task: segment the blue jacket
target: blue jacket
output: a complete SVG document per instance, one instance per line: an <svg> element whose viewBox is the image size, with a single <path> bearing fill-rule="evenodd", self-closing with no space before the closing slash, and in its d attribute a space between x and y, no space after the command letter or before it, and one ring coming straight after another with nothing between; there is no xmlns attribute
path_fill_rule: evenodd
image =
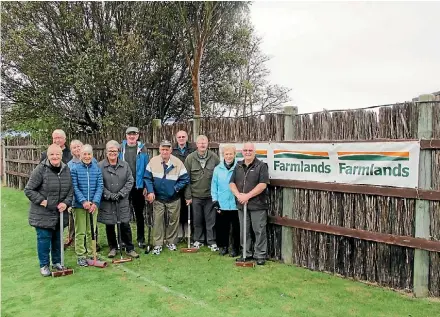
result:
<svg viewBox="0 0 440 317"><path fill-rule="evenodd" d="M86 201L90 201L99 206L103 192L103 180L102 173L98 165L94 162L87 165L82 162L75 165L71 170L73 189L74 187L74 195L75 199L74 206L76 208L82 208L82 204Z"/></svg>
<svg viewBox="0 0 440 317"><path fill-rule="evenodd" d="M213 201L218 201L220 205L220 209L225 210L237 210L236 202L235 197L230 189L229 184L230 179L233 172L237 163L236 159L233 166L229 170L224 166L224 161L217 165L214 170L211 185L211 195Z"/></svg>
<svg viewBox="0 0 440 317"><path fill-rule="evenodd" d="M173 201L180 198L178 194L189 182L189 176L184 164L175 156L171 155L167 166L163 165L162 157L159 154L151 159L147 166L145 176L145 182L148 193L154 193L157 200L164 202Z"/></svg>
<svg viewBox="0 0 440 317"><path fill-rule="evenodd" d="M149 155L145 152L144 145L142 142L138 141L137 143L138 145L136 161L136 174L135 185L137 189L143 189L144 187L144 180L146 168L149 161ZM128 142L124 139L121 145L121 151L119 154L119 159L125 161L125 151L127 143Z"/></svg>

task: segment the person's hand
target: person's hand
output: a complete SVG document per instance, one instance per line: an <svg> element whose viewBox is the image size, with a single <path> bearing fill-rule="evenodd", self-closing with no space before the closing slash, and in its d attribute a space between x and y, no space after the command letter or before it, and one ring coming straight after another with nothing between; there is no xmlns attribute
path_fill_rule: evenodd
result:
<svg viewBox="0 0 440 317"><path fill-rule="evenodd" d="M40 204L41 206L46 207L47 207L47 200L43 200Z"/></svg>
<svg viewBox="0 0 440 317"><path fill-rule="evenodd" d="M192 199L188 199L190 200L185 200L186 202L187 207L188 205L192 204Z"/></svg>
<svg viewBox="0 0 440 317"><path fill-rule="evenodd" d="M97 206L93 203L92 203L89 209L89 212L93 214L96 210L97 208Z"/></svg>
<svg viewBox="0 0 440 317"><path fill-rule="evenodd" d="M119 194L117 193L113 193L110 195L110 199L113 201L118 201L119 199Z"/></svg>
<svg viewBox="0 0 440 317"><path fill-rule="evenodd" d="M220 206L218 201L213 201L213 207L216 211L216 212L220 214L221 212Z"/></svg>
<svg viewBox="0 0 440 317"><path fill-rule="evenodd" d="M247 204L250 198L250 196L249 195L244 193L240 193L237 198L238 198L239 202L244 205L245 204Z"/></svg>
<svg viewBox="0 0 440 317"><path fill-rule="evenodd" d="M59 203L57 206L57 208L61 214L63 212L67 209L67 205L64 203Z"/></svg>
<svg viewBox="0 0 440 317"><path fill-rule="evenodd" d="M147 200L150 204L151 203L155 200L155 194L153 193L149 193L147 196Z"/></svg>
<svg viewBox="0 0 440 317"><path fill-rule="evenodd" d="M91 202L87 201L86 200L83 204L82 203L83 207L85 210L89 210L91 206Z"/></svg>
<svg viewBox="0 0 440 317"><path fill-rule="evenodd" d="M148 195L147 190L145 187L143 190L143 197L144 195L145 199L149 199L147 197Z"/></svg>

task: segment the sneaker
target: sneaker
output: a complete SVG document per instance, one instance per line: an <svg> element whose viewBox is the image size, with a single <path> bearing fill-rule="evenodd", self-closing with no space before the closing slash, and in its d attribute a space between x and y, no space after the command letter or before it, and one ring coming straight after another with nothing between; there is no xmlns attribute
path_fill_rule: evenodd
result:
<svg viewBox="0 0 440 317"><path fill-rule="evenodd" d="M265 261L266 263L265 259L261 258L259 259L257 259L257 265L265 265Z"/></svg>
<svg viewBox="0 0 440 317"><path fill-rule="evenodd" d="M217 245L215 244L213 244L209 246L210 250L213 252L219 251L219 249Z"/></svg>
<svg viewBox="0 0 440 317"><path fill-rule="evenodd" d="M111 249L107 256L109 257L107 258L114 258L116 255L116 251L117 253L116 249Z"/></svg>
<svg viewBox="0 0 440 317"><path fill-rule="evenodd" d="M63 267L60 263L56 263L52 265L52 268L57 271L63 271L64 268Z"/></svg>
<svg viewBox="0 0 440 317"><path fill-rule="evenodd" d="M79 266L86 267L88 266L87 260L84 258L78 258L77 263Z"/></svg>
<svg viewBox="0 0 440 317"><path fill-rule="evenodd" d="M128 252L126 252L127 255L133 258L139 258L139 255L134 249Z"/></svg>
<svg viewBox="0 0 440 317"><path fill-rule="evenodd" d="M160 255L160 254L162 250L162 246L155 246L152 251L152 254L156 255Z"/></svg>
<svg viewBox="0 0 440 317"><path fill-rule="evenodd" d="M176 245L174 244L168 244L166 245L169 250L172 251L176 251L177 249Z"/></svg>
<svg viewBox="0 0 440 317"><path fill-rule="evenodd" d="M219 254L222 256L226 255L227 253L228 255L228 249L227 247L224 247L220 248L220 250Z"/></svg>
<svg viewBox="0 0 440 317"><path fill-rule="evenodd" d="M51 272L48 265L46 265L40 268L40 274L44 277L46 277L51 276Z"/></svg>
<svg viewBox="0 0 440 317"><path fill-rule="evenodd" d="M199 242L200 241L197 241L193 243L193 247L198 249L203 246L204 246L204 244Z"/></svg>

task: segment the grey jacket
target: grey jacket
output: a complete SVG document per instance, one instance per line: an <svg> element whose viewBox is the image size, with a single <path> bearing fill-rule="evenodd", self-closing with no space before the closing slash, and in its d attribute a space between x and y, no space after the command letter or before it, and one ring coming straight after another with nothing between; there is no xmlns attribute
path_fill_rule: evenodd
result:
<svg viewBox="0 0 440 317"><path fill-rule="evenodd" d="M119 159L115 169L110 165L107 159L105 159L98 164L102 172L104 187L103 194L98 214L98 222L111 225L117 223L117 206L116 202L110 200L110 195L113 193L119 193L124 197L118 201L120 213L120 221L123 223L128 223L130 219L129 198L129 194L132 188L133 188L134 180L131 170L128 163Z"/></svg>
<svg viewBox="0 0 440 317"><path fill-rule="evenodd" d="M73 189L69 167L65 164L61 162L61 169L58 175L51 170L49 160L45 159L34 169L26 186L24 192L30 201L29 220L29 224L34 227L49 229L58 229L60 214L56 206L63 201L69 208L72 204L73 196ZM64 214L63 225L68 226L67 208ZM44 200L47 200L47 207L44 207L39 204Z"/></svg>

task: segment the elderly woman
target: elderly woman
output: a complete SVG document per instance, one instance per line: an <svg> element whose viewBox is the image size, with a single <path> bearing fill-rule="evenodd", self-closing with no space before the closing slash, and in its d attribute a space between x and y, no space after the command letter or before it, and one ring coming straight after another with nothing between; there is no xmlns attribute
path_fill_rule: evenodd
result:
<svg viewBox="0 0 440 317"><path fill-rule="evenodd" d="M40 267L40 272L42 276L50 276L51 272L49 266L51 253L53 269L58 270L62 270L61 261L61 233L59 227L60 213L65 212L72 205L73 191L70 170L67 165L62 162L62 150L59 145L53 144L47 149L47 158L42 161L33 171L27 184L24 191L30 201L29 224L36 228L37 238L37 248ZM62 219L66 227L68 218L66 212L66 217Z"/></svg>
<svg viewBox="0 0 440 317"><path fill-rule="evenodd" d="M115 230L115 224L120 220L120 231L118 234L122 242L124 242L127 255L134 258L140 257L135 251L132 241L132 234L129 222L130 218L129 199L129 195L134 183L134 179L128 163L118 159L118 153L120 148L120 144L116 140L112 140L106 143L106 158L99 163L103 178L104 187L102 200L98 217L98 221L106 225L106 231L108 243L110 250L108 257L111 258L115 257L118 245Z"/></svg>
<svg viewBox="0 0 440 317"><path fill-rule="evenodd" d="M217 233L217 243L220 250L220 255L224 256L228 253L230 230L232 225L232 232L233 244L232 244L230 256L234 257L238 255L240 243L240 230L238 214L235 198L230 189L229 184L230 179L236 164L235 156L237 151L233 145L225 145L222 150L224 161L215 167L211 184L211 193L214 204L214 208L217 209L216 229Z"/></svg>
<svg viewBox="0 0 440 317"><path fill-rule="evenodd" d="M93 219L94 229L96 232L96 224L98 209L103 191L103 182L101 170L93 159L93 150L91 145L87 144L81 148L80 155L81 163L77 164L71 171L74 191L74 208L73 212L75 225L75 252L78 258L77 263L81 266L87 266L87 255L92 256L91 227L89 213L93 214ZM83 242L86 237L86 246Z"/></svg>

